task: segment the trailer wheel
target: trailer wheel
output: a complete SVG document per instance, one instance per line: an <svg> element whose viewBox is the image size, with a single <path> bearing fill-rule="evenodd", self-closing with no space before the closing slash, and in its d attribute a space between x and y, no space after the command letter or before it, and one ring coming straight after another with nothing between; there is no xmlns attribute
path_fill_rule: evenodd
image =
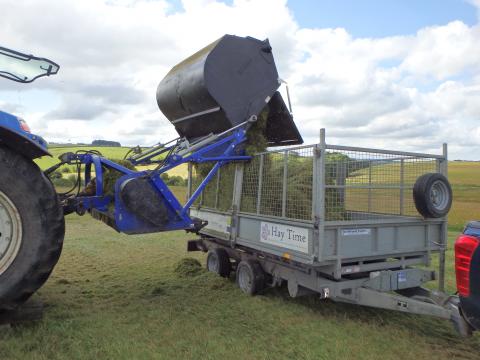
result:
<svg viewBox="0 0 480 360"><path fill-rule="evenodd" d="M216 248L209 251L207 257L207 270L215 273L222 277L229 278L231 271L231 266L230 259L225 249L220 248Z"/></svg>
<svg viewBox="0 0 480 360"><path fill-rule="evenodd" d="M6 310L13 309L25 301L45 283L58 260L62 247L65 229L63 212L52 184L32 161L6 148L0 147L0 310Z"/></svg>
<svg viewBox="0 0 480 360"><path fill-rule="evenodd" d="M451 207L452 201L452 189L446 177L438 173L428 173L419 177L415 183L413 190L413 194L415 205L419 213L426 218L439 218L447 215Z"/></svg>
<svg viewBox="0 0 480 360"><path fill-rule="evenodd" d="M245 293L252 296L256 294L260 291L264 289L265 285L265 274L259 263L255 261L251 260L244 260L239 263L237 267L236 278L237 283L241 290Z"/></svg>

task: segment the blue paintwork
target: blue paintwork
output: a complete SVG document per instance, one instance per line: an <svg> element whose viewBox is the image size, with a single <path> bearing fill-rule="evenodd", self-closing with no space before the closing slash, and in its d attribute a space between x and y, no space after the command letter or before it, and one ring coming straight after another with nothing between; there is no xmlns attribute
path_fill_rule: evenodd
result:
<svg viewBox="0 0 480 360"><path fill-rule="evenodd" d="M237 147L246 140L246 131L242 127L211 144L205 146L184 157L176 154L172 154L166 157L161 168L148 172L141 172L133 171L98 155L90 154L71 154L68 161L78 161L85 165L84 179L87 184L92 178L92 165L95 170L96 192L95 196L78 197L77 210L82 210L94 209L108 216L108 206L112 199L103 193L103 172L104 167L112 168L124 174L115 184L115 217L114 221L116 230L127 234L157 232L184 229L194 229L194 222L188 214L188 210L222 166L232 161L243 161L251 159L250 157L236 154ZM156 227L144 221L138 216L130 211L123 203L120 196L122 184L131 179L139 178L144 176L148 176L153 187L166 206L169 220L167 224L161 228ZM188 162L200 163L207 162L215 162L214 166L206 177L183 206L161 178L162 174L175 167ZM150 160L154 157L150 156L148 160L143 159L141 163L156 163ZM164 148L158 152L165 152ZM172 147L167 147L168 151Z"/></svg>
<svg viewBox="0 0 480 360"><path fill-rule="evenodd" d="M43 138L37 135L27 132L22 129L20 125L19 118L13 115L3 111L0 111L0 126L10 130L22 136L28 140L36 145L40 146L42 148L46 151L48 151L47 148L48 144Z"/></svg>

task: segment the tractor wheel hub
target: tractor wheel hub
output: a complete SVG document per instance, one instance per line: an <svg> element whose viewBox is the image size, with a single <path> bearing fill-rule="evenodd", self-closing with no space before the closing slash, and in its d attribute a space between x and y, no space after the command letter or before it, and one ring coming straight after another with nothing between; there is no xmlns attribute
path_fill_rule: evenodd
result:
<svg viewBox="0 0 480 360"><path fill-rule="evenodd" d="M22 236L22 225L20 215L14 204L12 202L4 193L0 191L0 275L4 273L7 270L14 260L18 253L20 248Z"/></svg>

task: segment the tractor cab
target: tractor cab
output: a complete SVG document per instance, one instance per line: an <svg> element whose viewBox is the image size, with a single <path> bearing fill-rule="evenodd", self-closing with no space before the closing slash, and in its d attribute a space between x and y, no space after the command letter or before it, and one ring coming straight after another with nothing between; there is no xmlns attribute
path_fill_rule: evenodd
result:
<svg viewBox="0 0 480 360"><path fill-rule="evenodd" d="M41 77L54 75L58 73L59 69L59 65L48 59L26 54L0 46L0 77L9 80L20 83L30 83ZM46 141L38 135L32 134L25 120L16 116L0 110L0 144L17 152L30 159L37 158L49 154Z"/></svg>
<svg viewBox="0 0 480 360"><path fill-rule="evenodd" d="M0 46L0 77L2 77L16 82L25 83L30 83L41 77L54 75L58 73L59 65L48 59L25 54Z"/></svg>

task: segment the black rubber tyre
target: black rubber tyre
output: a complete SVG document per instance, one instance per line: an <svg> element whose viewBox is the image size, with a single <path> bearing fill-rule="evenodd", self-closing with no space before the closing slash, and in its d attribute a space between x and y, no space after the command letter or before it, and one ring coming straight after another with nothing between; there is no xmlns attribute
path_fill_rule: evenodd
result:
<svg viewBox="0 0 480 360"><path fill-rule="evenodd" d="M3 241L4 255L8 253L10 245L15 243L16 248L15 252L10 252L10 257L7 262L3 261L3 267L0 272L0 309L4 310L13 309L25 301L45 283L57 262L61 253L65 230L64 215L54 188L51 182L32 161L4 147L0 147L0 194L3 200L3 222L0 222L1 230L0 241ZM16 243L11 238L7 238L8 234L15 234L11 229L9 214L14 214L14 218L17 224ZM12 205L8 213L8 204ZM2 253L0 253L0 265L2 258Z"/></svg>
<svg viewBox="0 0 480 360"><path fill-rule="evenodd" d="M215 273L222 277L228 278L230 275L232 267L230 261L228 254L224 249L220 248L216 248L209 251L207 257L207 270Z"/></svg>
<svg viewBox="0 0 480 360"><path fill-rule="evenodd" d="M426 218L439 218L447 215L452 205L452 189L446 177L438 173L427 173L418 178L414 186L413 191L414 203L419 213Z"/></svg>
<svg viewBox="0 0 480 360"><path fill-rule="evenodd" d="M258 262L251 260L245 260L247 261L242 261L237 265L236 280L237 284L242 291L247 294L252 296L263 290L265 287L265 274L262 268Z"/></svg>

